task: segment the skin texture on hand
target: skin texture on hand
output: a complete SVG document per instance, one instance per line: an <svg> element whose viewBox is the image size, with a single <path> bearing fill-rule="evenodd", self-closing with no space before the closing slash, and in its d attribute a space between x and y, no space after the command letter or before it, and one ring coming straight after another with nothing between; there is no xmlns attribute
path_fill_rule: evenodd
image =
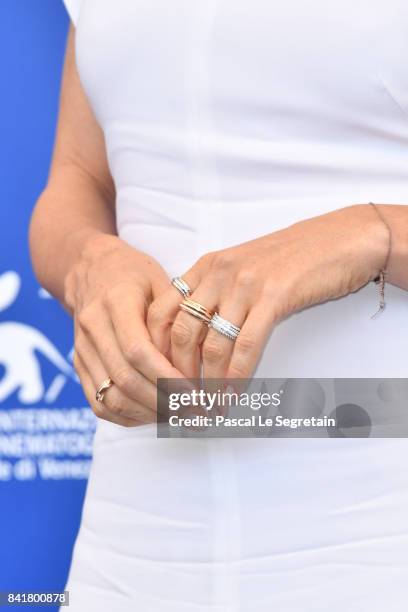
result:
<svg viewBox="0 0 408 612"><path fill-rule="evenodd" d="M386 258L389 237L387 229L369 205L355 205L298 223L288 228L228 249L207 254L182 276L193 291L191 298L242 329L235 343L178 308L182 298L175 288L171 287L151 304L148 311L148 327L157 348L170 356L173 365L187 377L199 378L202 359L204 378L249 378L254 370L273 327L290 314L309 306L340 297L357 290L376 277Z"/></svg>
<svg viewBox="0 0 408 612"><path fill-rule="evenodd" d="M146 315L149 304L168 288L169 280L165 272L156 261L128 245L117 237L101 235L88 244L80 259L67 276L65 284L65 299L74 312L75 344L74 364L83 385L88 400L97 416L124 425L136 425L156 422L157 396L157 378L183 378L183 376L154 345L146 326ZM95 401L95 390L108 375L115 383L106 394L103 404Z"/></svg>

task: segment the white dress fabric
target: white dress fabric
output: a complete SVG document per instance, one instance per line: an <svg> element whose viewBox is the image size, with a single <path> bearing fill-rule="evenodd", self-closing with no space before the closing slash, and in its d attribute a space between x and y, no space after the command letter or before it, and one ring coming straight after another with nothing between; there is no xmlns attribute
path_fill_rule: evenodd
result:
<svg viewBox="0 0 408 612"><path fill-rule="evenodd" d="M408 202L408 10L406 0L279 0L171 0L65 0L76 28L77 63L82 83L105 134L109 163L116 186L118 233L125 241L157 258L171 276L183 274L203 253L246 241L316 215L355 203L374 202L402 204ZM100 421L95 438L93 465L68 583L71 611L217 612L384 612L401 612L408 595L408 505L407 440L401 439L157 440L154 426L127 429ZM283 321L272 334L255 375L278 378L407 377L408 297L405 291L387 286L387 311L375 320L370 318L378 305L377 289L372 283L350 296L307 309Z"/></svg>

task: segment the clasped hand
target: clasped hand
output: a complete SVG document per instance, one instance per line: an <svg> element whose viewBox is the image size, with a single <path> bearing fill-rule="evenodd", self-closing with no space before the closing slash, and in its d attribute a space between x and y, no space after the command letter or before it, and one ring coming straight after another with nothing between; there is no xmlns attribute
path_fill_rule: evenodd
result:
<svg viewBox="0 0 408 612"><path fill-rule="evenodd" d="M387 249L387 235L378 219L366 205L356 205L297 223L287 228L239 245L204 255L188 270L180 274L192 290L191 298L242 329L234 342L179 308L183 297L171 283L162 267L154 260L111 235L92 244L67 279L67 301L74 311L75 329L75 364L89 402L99 417L127 426L154 422L156 417L156 378L198 378L202 367L204 378L249 378L253 373L272 330L282 319L303 308L355 291L377 276ZM95 401L95 389L109 375L116 384L108 390L103 406Z"/></svg>

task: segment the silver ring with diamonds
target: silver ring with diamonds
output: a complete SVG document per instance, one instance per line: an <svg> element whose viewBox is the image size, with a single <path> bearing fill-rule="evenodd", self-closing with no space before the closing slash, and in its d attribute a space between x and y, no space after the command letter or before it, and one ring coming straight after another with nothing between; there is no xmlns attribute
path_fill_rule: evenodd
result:
<svg viewBox="0 0 408 612"><path fill-rule="evenodd" d="M234 341L236 340L240 332L241 331L239 327L224 319L216 312L212 317L208 325L216 331Z"/></svg>
<svg viewBox="0 0 408 612"><path fill-rule="evenodd" d="M182 294L184 298L186 298L190 296L192 292L188 284L180 277L176 277L171 280L173 286Z"/></svg>

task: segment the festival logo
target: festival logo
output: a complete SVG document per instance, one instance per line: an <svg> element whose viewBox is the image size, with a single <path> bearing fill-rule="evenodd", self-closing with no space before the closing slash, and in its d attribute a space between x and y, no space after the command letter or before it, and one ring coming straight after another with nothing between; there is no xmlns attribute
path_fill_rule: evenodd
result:
<svg viewBox="0 0 408 612"><path fill-rule="evenodd" d="M13 393L17 392L18 401L23 405L34 404L42 401L48 404L55 402L65 384L69 381L74 381L78 384L78 378L70 362L61 353L50 339L41 331L27 324L17 321L5 321L0 323L0 364L6 369L0 381L0 404L6 400ZM19 294L21 286L20 276L13 270L0 275L0 312L6 311L16 300ZM40 355L56 368L57 373L50 386L46 390L39 359Z"/></svg>
<svg viewBox="0 0 408 612"><path fill-rule="evenodd" d="M12 270L0 275L0 481L61 480L82 480L88 478L95 425L95 417L84 399L79 379L72 365L72 344L66 357L51 338L55 336L60 344L70 342L71 325L58 305L49 293L40 287L33 296L25 296L20 275ZM48 328L46 332L32 324L33 320L43 327Z"/></svg>

